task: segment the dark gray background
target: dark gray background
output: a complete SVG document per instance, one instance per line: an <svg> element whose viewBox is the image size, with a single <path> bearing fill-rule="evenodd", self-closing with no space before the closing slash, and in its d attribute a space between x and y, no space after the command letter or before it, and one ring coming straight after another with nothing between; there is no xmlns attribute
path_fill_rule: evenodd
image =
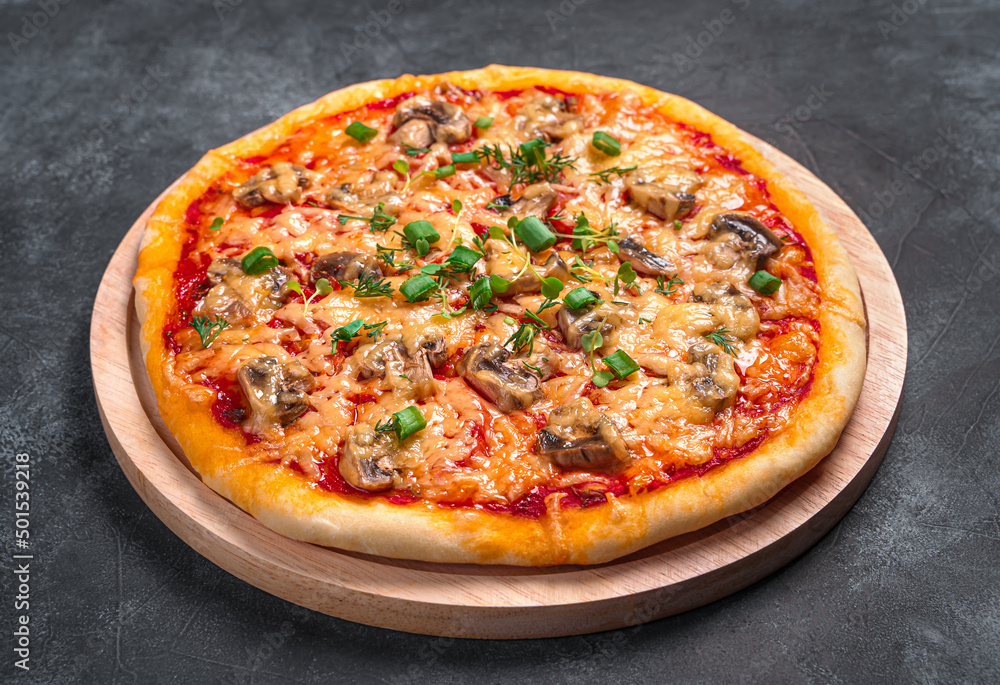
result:
<svg viewBox="0 0 1000 685"><path fill-rule="evenodd" d="M389 0L304 5L255 1L113 4L69 0L48 18L36 1L0 3L0 232L0 430L2 450L0 636L0 675L42 682L456 682L996 681L1000 676L1000 527L996 454L1000 433L997 213L1000 66L1000 9L995 2L690 2L469 2L409 3L357 54L344 54L371 10L383 11ZM906 303L910 334L907 386L897 435L872 486L842 523L797 562L741 593L684 615L623 631L553 640L492 642L433 639L357 625L300 609L227 575L186 546L147 509L119 471L104 436L93 399L88 359L89 314L101 273L135 216L203 153L335 88L378 77L479 67L492 62L574 69L627 78L689 97L796 157L862 214L894 268ZM32 671L25 677L12 666L13 456L24 451L32 456Z"/></svg>

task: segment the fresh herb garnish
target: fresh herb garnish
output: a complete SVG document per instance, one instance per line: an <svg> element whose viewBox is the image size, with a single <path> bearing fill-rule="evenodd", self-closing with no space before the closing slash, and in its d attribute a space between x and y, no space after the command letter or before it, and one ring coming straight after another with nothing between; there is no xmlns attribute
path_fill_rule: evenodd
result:
<svg viewBox="0 0 1000 685"><path fill-rule="evenodd" d="M490 128L494 122L494 118L484 116L477 118L473 125L477 128L484 130L486 130Z"/></svg>
<svg viewBox="0 0 1000 685"><path fill-rule="evenodd" d="M370 272L365 274L355 283L339 280L340 284L345 287L350 287L354 290L353 296L357 298L375 297L382 296L391 297L393 293L393 289L391 284L386 280L381 278Z"/></svg>
<svg viewBox="0 0 1000 685"><path fill-rule="evenodd" d="M418 274L404 281L400 287L400 293L405 297L408 302L414 303L424 301L430 298L434 292L438 289L439 285L435 280L425 273L418 273Z"/></svg>
<svg viewBox="0 0 1000 685"><path fill-rule="evenodd" d="M735 357L738 353L734 346L736 342L736 338L724 325L715 331L708 333L703 336L711 342L722 348L725 353Z"/></svg>
<svg viewBox="0 0 1000 685"><path fill-rule="evenodd" d="M621 239L614 222L601 229L594 229L585 215L581 213L575 216L575 224L573 232L574 238L570 246L585 252L601 244L606 245L611 252L618 253L617 241Z"/></svg>
<svg viewBox="0 0 1000 685"><path fill-rule="evenodd" d="M407 223L401 235L404 247L409 247L416 250L419 256L423 257L428 254L430 244L435 243L440 240L440 236L433 225L429 221L423 220Z"/></svg>
<svg viewBox="0 0 1000 685"><path fill-rule="evenodd" d="M372 140L378 133L377 129L369 127L358 121L354 121L345 128L345 133L358 141L362 143L366 143Z"/></svg>
<svg viewBox="0 0 1000 685"><path fill-rule="evenodd" d="M425 417L417 407L411 406L393 414L391 419L376 424L375 432L379 434L392 431L396 436L398 442L402 442L415 433L424 429L427 425Z"/></svg>
<svg viewBox="0 0 1000 685"><path fill-rule="evenodd" d="M378 203L372 218L346 215L338 215L337 221L341 225L345 225L348 220L357 220L369 223L372 233L383 233L395 224L395 219L392 215L387 214L382 211L384 203Z"/></svg>
<svg viewBox="0 0 1000 685"><path fill-rule="evenodd" d="M598 184L607 184L611 182L611 175L617 175L620 177L627 173L635 170L638 167L634 165L629 167L612 167L599 172L594 172L589 175L597 179Z"/></svg>
<svg viewBox="0 0 1000 685"><path fill-rule="evenodd" d="M576 160L557 153L551 157L547 157L545 149L550 145L541 139L535 139L522 144L515 150L508 146L506 154L500 145L485 145L475 151L478 157L494 168L508 170L511 174L511 187L520 183L531 184L546 181L552 183L561 180L564 168L573 168Z"/></svg>
<svg viewBox="0 0 1000 685"><path fill-rule="evenodd" d="M413 157L425 154L429 152L431 148L418 148L404 143L402 146L405 155Z"/></svg>
<svg viewBox="0 0 1000 685"><path fill-rule="evenodd" d="M638 291L635 295L642 294L636 281L637 275L632 266L629 262L623 262L616 273L613 282L613 292L616 297L619 293L619 282L624 284L624 289Z"/></svg>
<svg viewBox="0 0 1000 685"><path fill-rule="evenodd" d="M769 296L775 293L780 287L782 282L781 278L776 277L764 270L758 270L749 279L748 284L755 290L762 295Z"/></svg>
<svg viewBox="0 0 1000 685"><path fill-rule="evenodd" d="M258 246L252 250L241 259L241 269L248 275L256 275L279 265L279 261L270 248L263 246Z"/></svg>
<svg viewBox="0 0 1000 685"><path fill-rule="evenodd" d="M332 292L332 287L327 278L321 278L316 281L315 286L315 291L307 298L305 298L301 285L297 280L289 280L286 284L289 289L304 297L304 302L303 315L307 317L309 305L317 296L322 297Z"/></svg>
<svg viewBox="0 0 1000 685"><path fill-rule="evenodd" d="M536 216L530 215L519 221L513 229L514 234L533 252L541 252L553 246L557 239L555 234L539 219Z"/></svg>
<svg viewBox="0 0 1000 685"><path fill-rule="evenodd" d="M676 292L678 286L683 285L684 281L675 273L668 281L661 275L656 277L657 286L654 290L655 292L665 296L668 296Z"/></svg>
<svg viewBox="0 0 1000 685"><path fill-rule="evenodd" d="M203 349L207 348L216 338L222 331L230 325L228 321L220 316L218 316L213 320L207 316L196 316L189 323L197 332L200 338Z"/></svg>
<svg viewBox="0 0 1000 685"><path fill-rule="evenodd" d="M610 135L602 131L595 131L592 137L592 144L594 148L609 156L619 156L621 153L621 147L619 141Z"/></svg>
<svg viewBox="0 0 1000 685"><path fill-rule="evenodd" d="M209 226L209 230L216 231L222 228L225 220L221 217L216 217Z"/></svg>

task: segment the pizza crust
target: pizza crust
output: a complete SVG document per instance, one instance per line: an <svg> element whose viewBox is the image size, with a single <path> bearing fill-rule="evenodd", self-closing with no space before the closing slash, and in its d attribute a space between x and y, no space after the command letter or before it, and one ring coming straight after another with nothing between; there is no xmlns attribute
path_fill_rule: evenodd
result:
<svg viewBox="0 0 1000 685"><path fill-rule="evenodd" d="M179 180L156 209L145 228L134 287L142 348L161 416L206 484L274 530L297 540L383 556L441 562L538 566L601 563L760 505L809 470L833 449L857 402L863 382L866 361L865 318L856 275L839 240L802 192L773 168L736 127L686 99L622 80L572 72L493 65L480 70L376 81L355 85L329 94L232 143L210 152ZM711 134L714 141L737 156L744 168L767 181L774 203L809 244L824 297L819 358L810 390L794 411L788 426L749 455L650 492L618 499L605 506L560 509L550 506L547 514L535 520L466 508L444 508L420 500L408 505L392 504L381 498L350 502L306 483L292 471L245 457L242 438L213 420L207 399L178 392L161 331L169 314L174 269L180 259L183 239L174 229L188 206L242 158L271 149L306 122L408 92L431 88L442 81L473 89L511 90L543 85L578 93L628 89L667 115Z"/></svg>

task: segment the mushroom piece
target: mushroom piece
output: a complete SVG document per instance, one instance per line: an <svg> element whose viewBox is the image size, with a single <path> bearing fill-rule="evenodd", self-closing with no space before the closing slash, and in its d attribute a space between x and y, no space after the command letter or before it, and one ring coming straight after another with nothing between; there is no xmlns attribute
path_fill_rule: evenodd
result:
<svg viewBox="0 0 1000 685"><path fill-rule="evenodd" d="M376 279L382 278L383 273L377 259L373 255L351 252L335 252L318 257L311 267L310 274L313 282L324 278L330 281L339 280L350 282L356 282L367 276Z"/></svg>
<svg viewBox="0 0 1000 685"><path fill-rule="evenodd" d="M451 103L433 100L426 96L418 95L402 101L397 106L392 124L398 130L389 137L396 142L420 148L428 147L435 141L447 144L464 142L470 138L472 131L472 124L461 108Z"/></svg>
<svg viewBox="0 0 1000 685"><path fill-rule="evenodd" d="M648 212L665 221L672 221L685 216L692 210L696 199L694 193L703 183L697 173L674 165L665 164L653 169L640 169L627 174L624 179L627 188L633 201Z"/></svg>
<svg viewBox="0 0 1000 685"><path fill-rule="evenodd" d="M656 254L645 248L636 235L630 235L617 242L618 249L617 256L620 262L629 262L637 273L654 276L669 276L676 273L676 269L671 261Z"/></svg>
<svg viewBox="0 0 1000 685"><path fill-rule="evenodd" d="M384 362L384 374L395 390L403 391L407 395L412 394L417 397L426 397L433 394L435 387L432 369L428 359L426 351L422 349L412 355L407 354L405 347L400 342L385 348L382 354Z"/></svg>
<svg viewBox="0 0 1000 685"><path fill-rule="evenodd" d="M289 274L284 268L274 267L256 275L246 275L238 260L227 258L220 258L213 261L206 270L211 287L205 296L197 305L195 313L199 315L221 316L232 324L249 322L256 310L262 308L276 309L282 305L289 292L287 285Z"/></svg>
<svg viewBox="0 0 1000 685"><path fill-rule="evenodd" d="M507 296L514 296L531 293L537 293L541 291L542 280L532 270L528 270L519 277L504 268L510 265L503 264L505 253L509 249L506 244L495 240L489 240L487 244L487 257L486 270L489 275L496 275L508 281L509 285L502 295ZM535 268L542 278L556 277L563 282L569 281L571 274L569 267L558 253L554 252L543 263Z"/></svg>
<svg viewBox="0 0 1000 685"><path fill-rule="evenodd" d="M379 204L383 205L381 211L386 214L396 216L402 209L404 203L396 192L398 176L394 172L386 170L376 172L366 179L361 179L357 184L359 189L355 192L350 183L343 183L330 187L325 194L327 203L353 213L361 214L374 211Z"/></svg>
<svg viewBox="0 0 1000 685"><path fill-rule="evenodd" d="M602 413L596 410L587 398L577 398L553 411L548 418L548 425L538 433L536 450L564 468L575 469L603 469L627 461L629 457L628 451L617 427Z"/></svg>
<svg viewBox="0 0 1000 685"><path fill-rule="evenodd" d="M457 371L470 386L504 413L509 413L517 409L526 409L545 395L538 376L516 361L510 362L510 352L497 343L482 343L468 349L457 366Z"/></svg>
<svg viewBox="0 0 1000 685"><path fill-rule="evenodd" d="M443 366L447 361L449 355L447 342L444 337L438 337L426 341L421 344L421 350L426 356L427 360L432 368L437 369Z"/></svg>
<svg viewBox="0 0 1000 685"><path fill-rule="evenodd" d="M353 487L370 492L387 490L393 486L394 462L392 436L388 433L378 433L367 424L357 424L349 430L338 464L338 469L342 477Z"/></svg>
<svg viewBox="0 0 1000 685"><path fill-rule="evenodd" d="M759 221L751 216L745 214L731 213L716 214L711 221L709 236L713 239L710 243L725 240L734 248L738 248L741 254L754 261L756 268L760 268L767 258L775 255L781 250L783 243L781 239ZM739 239L739 247L732 240L732 235Z"/></svg>
<svg viewBox="0 0 1000 685"><path fill-rule="evenodd" d="M687 363L678 365L670 380L673 383L682 385L704 407L714 411L718 411L731 405L739 386L739 380L732 357L728 354L720 353L716 346L707 342L695 344L689 348L687 355Z"/></svg>
<svg viewBox="0 0 1000 685"><path fill-rule="evenodd" d="M249 403L251 412L250 416L242 426L247 432L257 434L265 433L279 426L286 426L294 421L309 408L307 394L314 386L314 377L302 364L295 360L282 364L276 357L264 356L247 361L237 372L237 379Z"/></svg>
<svg viewBox="0 0 1000 685"><path fill-rule="evenodd" d="M560 141L572 134L581 131L583 127L583 119L581 115L567 112L567 106L563 100L548 94L543 94L536 97L524 105L516 116L518 128L525 131L534 138L543 137L550 141Z"/></svg>
<svg viewBox="0 0 1000 685"><path fill-rule="evenodd" d="M358 380L363 381L371 379L384 377L386 372L386 355L392 351L398 349L400 353L405 354L402 344L397 340L383 340L369 346L367 350L363 352L364 356L359 366Z"/></svg>
<svg viewBox="0 0 1000 685"><path fill-rule="evenodd" d="M540 219L545 219L548 213L558 200L558 193L546 182L528 185L517 200L509 203L507 209L500 212L505 215L515 215L522 218L532 215Z"/></svg>
<svg viewBox="0 0 1000 685"><path fill-rule="evenodd" d="M303 166L283 162L279 162L260 171L233 192L234 199L245 208L253 208L269 202L280 204L296 202L301 198L301 191L312 183L314 174Z"/></svg>
<svg viewBox="0 0 1000 685"><path fill-rule="evenodd" d="M560 308L557 314L557 322L567 344L570 348L578 349L582 347L582 336L600 329L601 335L608 335L622 322L618 314L612 311L606 311L605 307L595 304L577 309L572 309L564 304ZM598 293L589 290L595 297L599 297Z"/></svg>
<svg viewBox="0 0 1000 685"><path fill-rule="evenodd" d="M691 302L702 302L710 305L711 312L729 331L744 340L751 338L757 333L760 323L759 314L750 300L729 283L699 283L694 286L690 299Z"/></svg>

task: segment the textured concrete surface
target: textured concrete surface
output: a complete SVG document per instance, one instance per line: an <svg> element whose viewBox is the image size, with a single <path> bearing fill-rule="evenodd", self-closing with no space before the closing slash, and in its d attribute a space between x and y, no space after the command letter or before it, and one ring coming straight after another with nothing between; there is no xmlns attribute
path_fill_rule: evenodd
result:
<svg viewBox="0 0 1000 685"><path fill-rule="evenodd" d="M1000 135L1000 8L993 2L765 2L754 0L677 3L547 0L531 2L407 2L366 42L355 29L389 6L388 0L308 5L233 0L139 3L0 2L0 236L0 448L4 466L0 490L0 679L51 683L256 682L752 682L995 682L1000 679L1000 519L998 513L1000 241L995 203ZM694 612L633 629L584 637L507 643L432 639L361 626L299 609L229 576L186 546L150 513L119 471L102 431L92 394L87 345L90 309L102 271L121 237L143 208L207 149L222 144L330 90L373 77L477 67L492 62L569 68L628 78L687 96L774 144L808 166L863 214L897 274L911 327L908 380L899 429L874 483L843 522L798 561L745 591ZM31 454L30 673L14 668L14 554L15 454Z"/></svg>

